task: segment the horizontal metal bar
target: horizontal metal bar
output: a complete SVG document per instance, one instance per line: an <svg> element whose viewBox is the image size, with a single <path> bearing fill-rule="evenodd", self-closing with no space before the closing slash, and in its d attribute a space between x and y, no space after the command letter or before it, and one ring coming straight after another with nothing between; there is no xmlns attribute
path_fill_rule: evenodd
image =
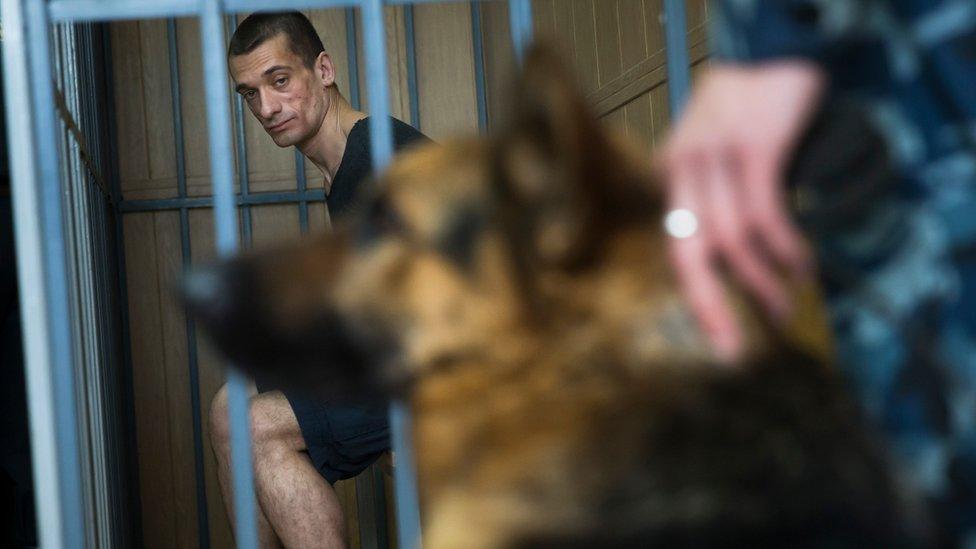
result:
<svg viewBox="0 0 976 549"><path fill-rule="evenodd" d="M360 5L360 0L277 0L270 2L267 0L224 0L223 8L225 12L279 11L292 9L296 10L311 9L320 9L354 7Z"/></svg>
<svg viewBox="0 0 976 549"><path fill-rule="evenodd" d="M108 21L113 20L165 18L198 15L201 3L196 0L52 0L48 4L50 19L54 22Z"/></svg>
<svg viewBox="0 0 976 549"><path fill-rule="evenodd" d="M136 19L158 19L174 17L196 16L200 14L200 0L51 0L48 4L49 16L52 22L106 21ZM318 9L358 7L362 0L275 0L272 4L266 0L225 0L222 4L222 12L243 12L296 9ZM462 0L382 0L384 5L393 5L460 2Z"/></svg>
<svg viewBox="0 0 976 549"><path fill-rule="evenodd" d="M213 207L213 197L201 197L140 200L124 200L118 203L119 212L130 213L169 210L184 208L204 208ZM313 189L302 192L262 193L250 194L246 196L235 195L235 203L239 206L244 206L324 201L326 193L321 189Z"/></svg>
<svg viewBox="0 0 976 549"><path fill-rule="evenodd" d="M464 0L385 0L382 2L386 5L397 5L420 4L447 3L463 3ZM474 0L477 1L496 1L494 0Z"/></svg>

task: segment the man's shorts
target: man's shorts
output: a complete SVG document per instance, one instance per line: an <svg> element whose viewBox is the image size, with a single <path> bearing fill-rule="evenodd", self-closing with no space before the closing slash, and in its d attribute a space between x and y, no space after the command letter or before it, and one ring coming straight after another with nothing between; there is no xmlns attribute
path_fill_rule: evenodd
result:
<svg viewBox="0 0 976 549"><path fill-rule="evenodd" d="M354 402L350 401L324 401L285 393L297 419L312 463L322 476L331 484L357 475L371 465L377 458L390 449L390 437L388 421L388 403L381 401Z"/></svg>

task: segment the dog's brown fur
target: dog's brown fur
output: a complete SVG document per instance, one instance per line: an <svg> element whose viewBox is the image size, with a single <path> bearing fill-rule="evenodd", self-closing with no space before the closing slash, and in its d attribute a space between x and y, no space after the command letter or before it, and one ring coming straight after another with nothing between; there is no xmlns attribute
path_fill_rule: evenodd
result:
<svg viewBox="0 0 976 549"><path fill-rule="evenodd" d="M240 258L219 268L217 295L189 302L232 360L262 376L327 395L393 392L409 399L415 418L414 436L425 520L425 547L696 545L722 543L853 541L881 542L897 538L898 504L886 470L828 369L744 312L753 345L737 368L715 365L680 298L664 257L664 237L658 227L662 206L647 165L613 140L591 115L552 56L538 50L529 56L511 129L495 138L458 141L405 154L379 179L377 192L364 203L362 216L321 240Z"/></svg>

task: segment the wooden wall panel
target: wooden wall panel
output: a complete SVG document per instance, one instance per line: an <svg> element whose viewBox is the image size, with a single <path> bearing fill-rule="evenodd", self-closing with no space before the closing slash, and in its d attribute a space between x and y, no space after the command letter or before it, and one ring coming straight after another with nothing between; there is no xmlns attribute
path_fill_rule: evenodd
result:
<svg viewBox="0 0 976 549"><path fill-rule="evenodd" d="M563 54L570 65L580 70L576 57L573 5L569 0L553 0L553 8L554 32L551 38L557 49Z"/></svg>
<svg viewBox="0 0 976 549"><path fill-rule="evenodd" d="M708 0L686 0L686 28L689 33L700 29L707 21L707 8Z"/></svg>
<svg viewBox="0 0 976 549"><path fill-rule="evenodd" d="M178 47L181 103L180 110L182 119L185 166L188 195L193 196L204 196L210 194L210 180L209 149L206 110L204 99L204 80L200 42L199 22L193 18L177 20L177 43ZM169 111L169 105L159 107ZM165 41L158 46L165 47Z"/></svg>
<svg viewBox="0 0 976 549"><path fill-rule="evenodd" d="M600 84L597 42L597 33L595 15L594 0L572 0L575 38L575 66L580 78L581 86L584 93L589 94L597 90ZM563 9L567 9L564 2Z"/></svg>
<svg viewBox="0 0 976 549"><path fill-rule="evenodd" d="M321 232L331 227L331 222L327 208L324 203L312 204L308 205L309 232L313 234Z"/></svg>
<svg viewBox="0 0 976 549"><path fill-rule="evenodd" d="M269 247L282 242L296 239L300 236L299 208L297 204L283 204L279 205L270 205L251 207L252 227L252 248L258 249Z"/></svg>
<svg viewBox="0 0 976 549"><path fill-rule="evenodd" d="M168 49L164 47L167 43L167 26L165 20L140 21L140 43L142 55L143 83L142 89L145 103L146 130L151 145L148 149L148 180L153 181L166 181L174 191L176 174L173 123L171 106L172 100Z"/></svg>
<svg viewBox="0 0 976 549"><path fill-rule="evenodd" d="M600 86L605 85L619 76L623 70L620 46L620 31L617 16L617 2L613 0L606 0L594 3L594 15L597 51L597 66Z"/></svg>
<svg viewBox="0 0 976 549"><path fill-rule="evenodd" d="M192 427L192 409L190 397L190 381L184 311L176 299L175 290L183 267L179 212L168 211L155 214L156 267L159 282L161 330L163 343L162 354L165 368L167 401L166 420L170 434L170 463L176 525L175 539L177 547L191 547L197 544L196 479L194 474L195 450Z"/></svg>
<svg viewBox="0 0 976 549"><path fill-rule="evenodd" d="M403 8L399 6L393 7L384 7L384 15L386 26L387 64L391 115L403 121L409 121L410 114L409 105L409 95L407 89L406 50L404 29L405 24ZM363 42L364 33L360 14L358 9L356 13L357 31L358 61L359 79L361 91L362 105L361 110L369 113L369 101L366 74L366 60Z"/></svg>
<svg viewBox="0 0 976 549"><path fill-rule="evenodd" d="M422 131L435 140L442 140L449 136L477 131L478 124L471 29L470 6L465 3L415 5L414 10L414 20L421 126Z"/></svg>
<svg viewBox="0 0 976 549"><path fill-rule="evenodd" d="M644 21L645 21L644 8L642 0L617 0L618 25L620 30L619 39L622 65L623 69L629 69L647 57L647 42Z"/></svg>
<svg viewBox="0 0 976 549"><path fill-rule="evenodd" d="M650 56L658 52L663 52L665 45L664 29L662 23L664 18L663 11L663 0L643 0L643 14L644 34L646 38L646 55Z"/></svg>
<svg viewBox="0 0 976 549"><path fill-rule="evenodd" d="M507 6L504 2L480 2L478 8L481 12L486 88L489 130L495 130L504 125L511 104L512 82L515 75L515 59L510 35L509 16Z"/></svg>
<svg viewBox="0 0 976 549"><path fill-rule="evenodd" d="M608 125L611 129L621 132L626 132L626 123L624 109L622 108L611 112L602 117L601 121Z"/></svg>
<svg viewBox="0 0 976 549"><path fill-rule="evenodd" d="M651 111L654 142L657 146L663 143L666 137L670 122L669 111L669 101L668 90L666 86L661 85L652 89L649 93L651 104Z"/></svg>
<svg viewBox="0 0 976 549"><path fill-rule="evenodd" d="M557 0L532 0L533 32L534 39L552 39L555 35L555 19L554 15L555 9L554 2Z"/></svg>
<svg viewBox="0 0 976 549"><path fill-rule="evenodd" d="M154 219L155 213L126 215L124 219L126 265L130 322L133 385L142 517L144 541L147 548L167 548L176 546L176 517L173 491L169 423L160 420L168 411L166 372L164 361L160 300Z"/></svg>
<svg viewBox="0 0 976 549"><path fill-rule="evenodd" d="M119 134L119 142L121 149L118 154L119 175L123 184L122 189L126 191L133 182L149 180L148 165L147 133L145 125L141 47L138 21L118 23L111 25L113 76L113 86L116 91L115 96L116 123Z"/></svg>
<svg viewBox="0 0 976 549"><path fill-rule="evenodd" d="M649 152L654 146L654 133L651 97L649 93L645 93L627 103L623 109L625 118L625 123L626 131L629 137L637 142Z"/></svg>

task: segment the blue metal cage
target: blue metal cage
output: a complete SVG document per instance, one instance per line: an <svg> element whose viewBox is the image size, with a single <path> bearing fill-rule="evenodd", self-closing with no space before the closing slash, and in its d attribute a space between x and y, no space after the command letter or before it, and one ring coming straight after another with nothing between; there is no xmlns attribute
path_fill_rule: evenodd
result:
<svg viewBox="0 0 976 549"><path fill-rule="evenodd" d="M381 170L393 156L383 10L383 6L446 1L440 0L53 0L4 0L2 7L6 108L26 365L35 484L41 547L85 547L82 453L80 449L74 348L79 337L73 328L69 296L73 290L68 272L63 167L70 159L63 158L59 149L51 29L56 24L168 17L171 60L177 60L174 17L199 17L204 64L213 198L187 197L182 140L177 141L178 198L160 200L116 201L117 213L170 209L180 211L183 263L189 263L188 209L213 206L218 254L228 257L239 248L239 208L243 217L245 244L250 237L250 205L270 203L298 203L302 230L308 227L307 203L324 200L324 191L306 188L302 158L296 151L297 192L250 194L246 170L241 170L234 192L234 150L241 162L247 162L242 136L231 136L232 117L240 128L243 118L241 102L231 105L224 54L233 13L270 9L346 8L352 67L356 66L354 9L359 8L364 32L367 83L375 129L371 134L374 166ZM237 542L240 547L258 547L247 410L248 400L243 374L229 368L229 392ZM421 539L412 448L409 443L410 416L403 402L394 402L390 411L394 451L397 457L394 480L400 548L419 548ZM677 116L690 88L683 0L665 0L667 64L672 116ZM532 38L531 0L508 0L512 38L518 58ZM479 126L484 132L487 121L479 10L472 10ZM198 506L204 507L200 530L206 531L199 393L194 387L193 396ZM418 121L415 59L407 58L412 120ZM174 62L171 67L174 102L179 105L179 72ZM176 135L182 135L179 108L173 109ZM190 352L191 383L197 383L195 356ZM353 80L351 102L358 108L358 83ZM187 336L195 338L192 320L187 320ZM412 11L406 10L407 27L412 29ZM412 33L406 38L412 52Z"/></svg>

